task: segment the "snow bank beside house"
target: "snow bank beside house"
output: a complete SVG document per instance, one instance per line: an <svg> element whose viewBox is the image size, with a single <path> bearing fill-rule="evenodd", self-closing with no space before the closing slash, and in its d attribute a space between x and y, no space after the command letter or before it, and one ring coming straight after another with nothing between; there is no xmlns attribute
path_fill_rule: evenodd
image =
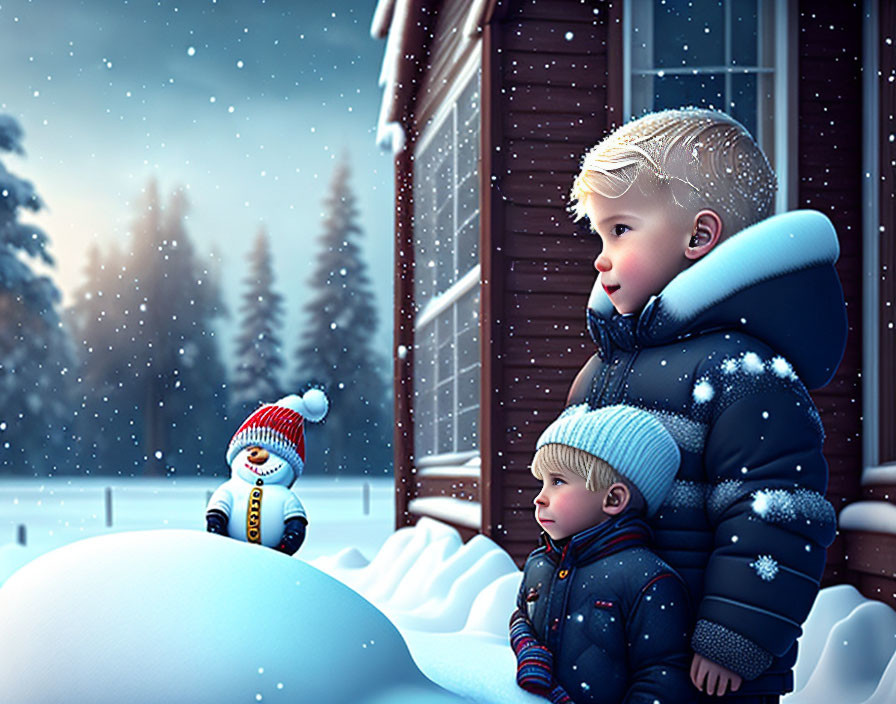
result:
<svg viewBox="0 0 896 704"><path fill-rule="evenodd" d="M170 530L117 533L76 542L41 556L13 573L0 590L0 687L5 702L177 703L230 702L327 702L353 704L420 702L445 704L460 700L427 681L415 666L398 631L386 618L355 592L307 564L274 551L198 531Z"/></svg>
<svg viewBox="0 0 896 704"><path fill-rule="evenodd" d="M480 704L534 704L545 701L520 690L515 684L515 659L508 643L507 624L522 576L508 555L493 542L479 535L464 546L455 530L434 520L422 518L415 527L402 529L393 534L369 564L352 550L316 560L315 565L361 593L385 613L400 630L419 668L426 676L443 687ZM782 704L891 704L896 698L896 612L880 602L867 600L851 586L839 585L821 591L804 627L795 674L795 692L782 699Z"/></svg>

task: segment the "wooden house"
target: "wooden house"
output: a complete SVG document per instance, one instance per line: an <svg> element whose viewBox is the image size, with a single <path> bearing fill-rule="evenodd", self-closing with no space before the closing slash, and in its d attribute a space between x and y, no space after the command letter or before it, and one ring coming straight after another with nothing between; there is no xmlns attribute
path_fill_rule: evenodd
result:
<svg viewBox="0 0 896 704"><path fill-rule="evenodd" d="M896 604L896 309L896 240L894 236L894 31L894 4L883 0L836 3L757 0L692 3L652 0L380 0L373 20L372 35L386 39L379 140L393 148L395 172L395 472L398 527L429 516L451 523L467 536L483 532L521 562L538 538L531 505L538 486L527 469L538 433L561 411L572 377L594 350L583 325L597 243L565 211L572 178L586 149L633 114L688 104L724 108L751 129L780 177L777 212L800 207L822 210L834 221L842 245L838 267L848 306L849 334L845 357L832 383L812 395L824 420L830 476L828 496L838 512L851 505L829 554L825 582L853 582L868 595Z"/></svg>

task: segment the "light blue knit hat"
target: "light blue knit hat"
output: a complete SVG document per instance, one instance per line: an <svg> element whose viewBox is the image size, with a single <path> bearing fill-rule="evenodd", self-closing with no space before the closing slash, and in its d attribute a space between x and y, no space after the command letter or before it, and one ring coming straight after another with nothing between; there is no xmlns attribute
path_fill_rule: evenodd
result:
<svg viewBox="0 0 896 704"><path fill-rule="evenodd" d="M626 405L616 405L593 409L584 403L566 409L541 435L536 444L536 451L547 444L559 444L573 447L605 460L640 491L645 501L647 516L656 512L670 489L680 464L680 453L676 443L660 421L648 412Z"/></svg>

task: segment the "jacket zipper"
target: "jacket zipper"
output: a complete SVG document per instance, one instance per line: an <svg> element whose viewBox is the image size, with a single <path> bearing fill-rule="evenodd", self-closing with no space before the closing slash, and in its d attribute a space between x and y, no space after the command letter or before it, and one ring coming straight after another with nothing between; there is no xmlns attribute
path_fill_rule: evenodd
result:
<svg viewBox="0 0 896 704"><path fill-rule="evenodd" d="M636 349L628 355L628 358L624 366L622 373L619 378L611 398L614 403L618 403L621 402L621 397L624 385L633 366L635 360L639 353L640 352Z"/></svg>

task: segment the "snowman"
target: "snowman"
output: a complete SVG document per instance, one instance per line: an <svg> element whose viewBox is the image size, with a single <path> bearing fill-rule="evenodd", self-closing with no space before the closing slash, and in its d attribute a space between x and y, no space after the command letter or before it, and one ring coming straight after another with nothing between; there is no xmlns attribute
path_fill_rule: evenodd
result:
<svg viewBox="0 0 896 704"><path fill-rule="evenodd" d="M310 389L301 396L293 394L271 404L265 404L249 415L230 441L225 457L231 468L231 477L212 494L206 510L207 531L266 546L291 555L295 553L304 541L308 520L302 503L291 487L302 473L305 458L304 421L320 422L328 411L328 399L320 389Z"/></svg>

